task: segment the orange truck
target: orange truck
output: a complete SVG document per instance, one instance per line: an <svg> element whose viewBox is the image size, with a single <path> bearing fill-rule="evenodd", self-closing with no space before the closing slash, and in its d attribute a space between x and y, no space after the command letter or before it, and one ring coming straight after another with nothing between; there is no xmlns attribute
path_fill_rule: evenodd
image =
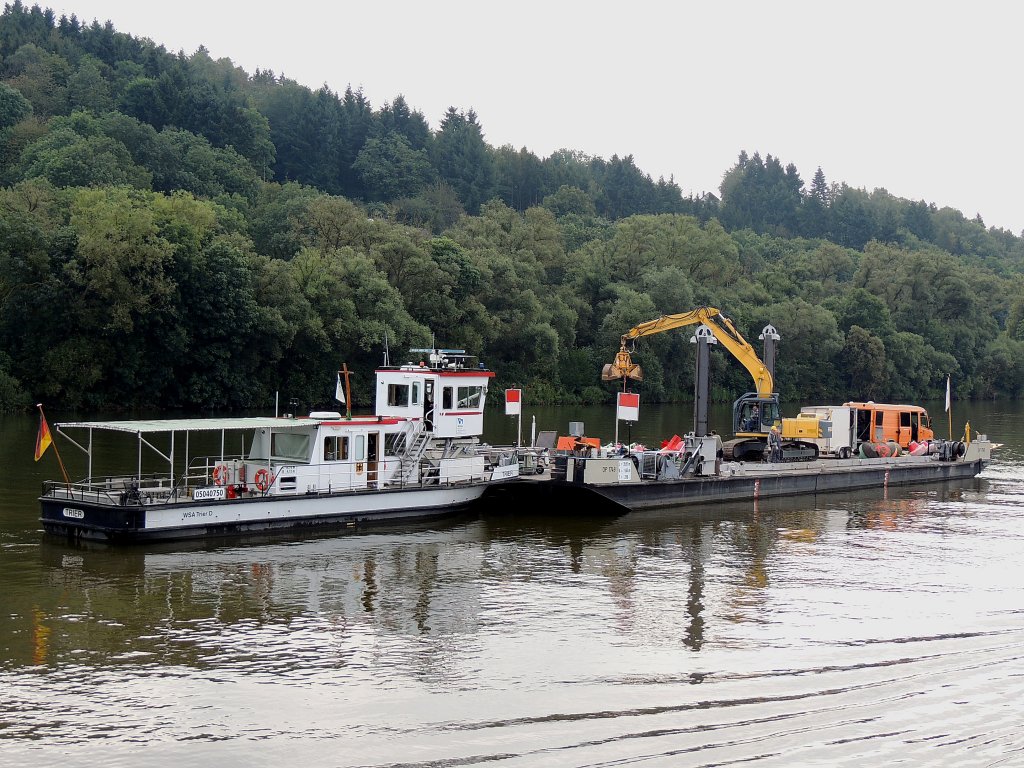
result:
<svg viewBox="0 0 1024 768"><path fill-rule="evenodd" d="M903 404L886 404L869 402L846 402L843 407L849 407L853 413L855 434L857 443L866 442L876 443L893 441L905 448L911 443L934 439L934 433L928 413L923 407Z"/></svg>

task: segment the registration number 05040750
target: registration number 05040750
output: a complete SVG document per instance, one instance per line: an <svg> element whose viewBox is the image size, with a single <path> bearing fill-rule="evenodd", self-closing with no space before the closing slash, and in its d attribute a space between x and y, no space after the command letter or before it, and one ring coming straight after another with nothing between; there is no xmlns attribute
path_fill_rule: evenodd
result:
<svg viewBox="0 0 1024 768"><path fill-rule="evenodd" d="M193 492L193 499L197 501L224 500L226 497L226 488L222 487L210 487L208 488L196 488Z"/></svg>

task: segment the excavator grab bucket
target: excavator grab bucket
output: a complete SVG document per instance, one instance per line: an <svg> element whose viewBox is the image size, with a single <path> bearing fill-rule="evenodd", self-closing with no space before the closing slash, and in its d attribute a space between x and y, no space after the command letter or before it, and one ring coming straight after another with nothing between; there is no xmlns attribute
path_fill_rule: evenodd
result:
<svg viewBox="0 0 1024 768"><path fill-rule="evenodd" d="M602 381L613 381L621 379L632 379L638 381L642 381L643 377L643 373L640 366L632 363L629 353L623 349L617 353L614 363L605 365L602 370Z"/></svg>

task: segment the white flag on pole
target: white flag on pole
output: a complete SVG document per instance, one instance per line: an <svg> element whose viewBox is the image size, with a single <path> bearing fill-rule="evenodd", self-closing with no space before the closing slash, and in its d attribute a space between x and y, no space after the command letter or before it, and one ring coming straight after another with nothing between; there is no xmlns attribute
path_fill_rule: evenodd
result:
<svg viewBox="0 0 1024 768"><path fill-rule="evenodd" d="M346 401L342 381L340 372L337 376L335 399L344 405Z"/></svg>
<svg viewBox="0 0 1024 768"><path fill-rule="evenodd" d="M948 412L950 411L951 403L951 387L950 376L947 376L947 383L945 399L945 411Z"/></svg>

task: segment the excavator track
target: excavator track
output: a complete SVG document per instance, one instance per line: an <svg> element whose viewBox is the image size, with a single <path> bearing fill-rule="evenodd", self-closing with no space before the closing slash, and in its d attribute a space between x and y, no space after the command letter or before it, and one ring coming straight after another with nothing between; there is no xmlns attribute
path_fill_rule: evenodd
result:
<svg viewBox="0 0 1024 768"><path fill-rule="evenodd" d="M754 438L739 438L723 442L723 459L729 461L764 461L768 460L767 451L767 441ZM815 444L802 441L782 441L782 462L796 462L813 461L817 459L819 454L818 448Z"/></svg>
<svg viewBox="0 0 1024 768"><path fill-rule="evenodd" d="M761 440L754 438L740 438L723 442L723 458L727 461L764 461L767 445L766 440Z"/></svg>

